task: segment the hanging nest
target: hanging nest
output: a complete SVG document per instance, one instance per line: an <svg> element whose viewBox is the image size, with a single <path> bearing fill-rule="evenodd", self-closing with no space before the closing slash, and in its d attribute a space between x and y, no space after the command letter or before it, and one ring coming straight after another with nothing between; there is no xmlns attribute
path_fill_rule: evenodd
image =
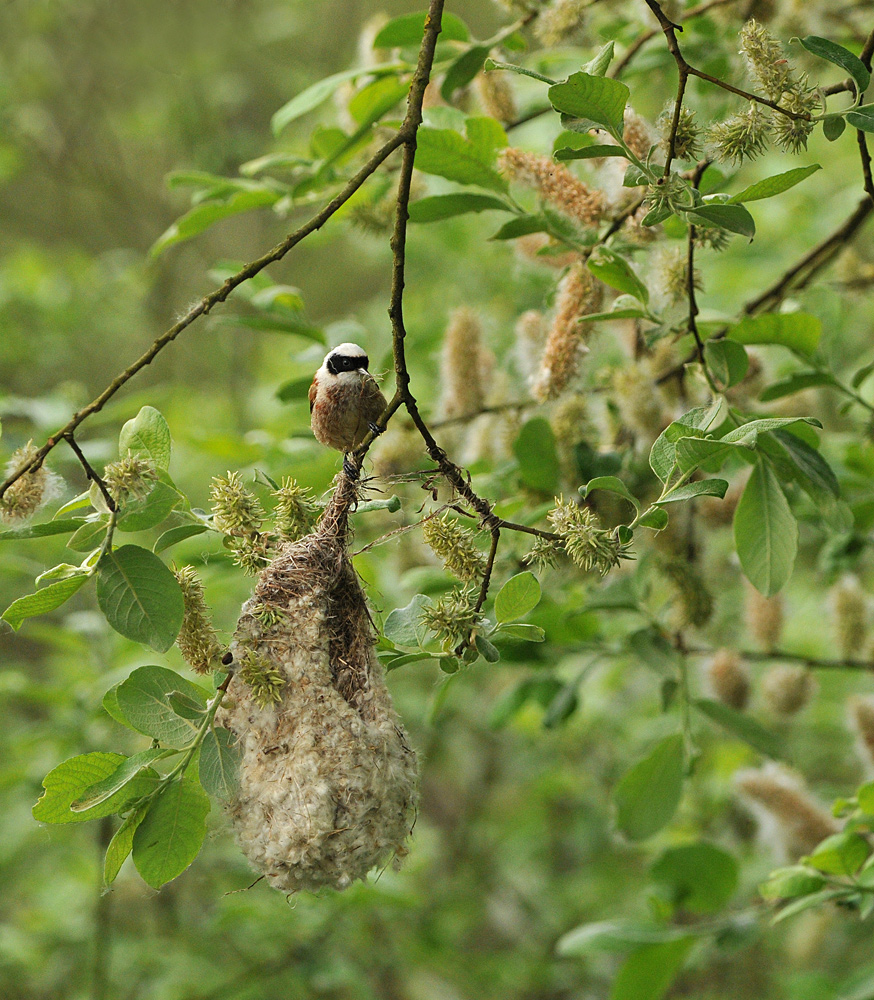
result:
<svg viewBox="0 0 874 1000"><path fill-rule="evenodd" d="M218 713L217 722L235 734L242 753L239 787L229 809L243 853L274 887L287 891L345 888L372 870L406 854L404 843L415 821L417 761L393 707L374 648L374 633L365 598L347 553L347 514L357 497L355 482L341 473L335 493L315 532L285 547L261 573L251 599L245 603L231 649L236 670L227 704Z"/></svg>

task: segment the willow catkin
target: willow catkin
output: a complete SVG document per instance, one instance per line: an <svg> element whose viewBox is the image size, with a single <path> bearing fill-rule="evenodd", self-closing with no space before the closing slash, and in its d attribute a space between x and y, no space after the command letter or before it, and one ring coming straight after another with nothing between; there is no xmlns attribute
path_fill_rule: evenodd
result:
<svg viewBox="0 0 874 1000"><path fill-rule="evenodd" d="M318 530L297 542L286 544L260 576L252 599L245 604L231 648L238 671L230 687L231 702L219 711L216 721L234 733L242 752L238 791L229 805L230 815L243 853L274 887L288 892L347 887L374 869L404 855L416 812L417 760L394 710L374 648L374 639L366 602L340 536L324 528L324 517ZM265 625L264 608L276 612Z"/></svg>
<svg viewBox="0 0 874 1000"><path fill-rule="evenodd" d="M810 852L824 839L838 830L838 825L825 809L810 795L803 782L797 775L778 765L768 764L761 768L742 770L735 774L735 786L759 818L764 827L776 827L776 832L788 856L793 859Z"/></svg>
<svg viewBox="0 0 874 1000"><path fill-rule="evenodd" d="M489 372L493 365L493 359L482 343L482 326L476 313L465 305L456 309L451 315L444 337L441 359L442 395L439 410L445 419L468 416L481 410L485 405Z"/></svg>
<svg viewBox="0 0 874 1000"><path fill-rule="evenodd" d="M36 469L23 474L9 487L0 499L0 521L9 524L16 524L27 520L60 492L60 478L54 473L48 470L44 463ZM37 450L31 441L13 452L5 468L7 476L16 472L35 457Z"/></svg>
<svg viewBox="0 0 874 1000"><path fill-rule="evenodd" d="M784 605L782 593L767 598L754 588L748 585L745 595L745 621L751 635L762 649L767 652L772 652L779 646L784 624Z"/></svg>
<svg viewBox="0 0 874 1000"><path fill-rule="evenodd" d="M513 122L518 116L518 112L508 73L496 71L478 73L474 81L475 90L480 103L486 114L505 124Z"/></svg>
<svg viewBox="0 0 874 1000"><path fill-rule="evenodd" d="M591 188L573 174L562 164L554 162L551 158L509 146L500 152L498 162L501 170L512 179L535 189L543 200L586 228L594 227L602 218L605 207L603 192Z"/></svg>
<svg viewBox="0 0 874 1000"><path fill-rule="evenodd" d="M553 0L540 14L534 25L535 34L544 46L551 47L576 38L583 27L583 20L591 4L590 0Z"/></svg>
<svg viewBox="0 0 874 1000"><path fill-rule="evenodd" d="M579 254L572 250L559 250L560 245L551 237L543 233L532 233L518 238L513 241L515 253L522 258L545 266L555 270L563 270L579 260Z"/></svg>
<svg viewBox="0 0 874 1000"><path fill-rule="evenodd" d="M617 369L613 375L614 398L623 424L639 438L645 441L652 441L658 436L664 425L662 404L651 377L640 365L630 362L625 367Z"/></svg>
<svg viewBox="0 0 874 1000"><path fill-rule="evenodd" d="M835 639L841 655L844 659L862 658L868 632L868 606L867 597L857 577L847 574L832 587L829 596L833 621Z"/></svg>
<svg viewBox="0 0 874 1000"><path fill-rule="evenodd" d="M721 648L715 652L706 667L706 676L710 687L716 698L728 706L737 710L744 710L749 700L751 686L749 672L737 652L726 648Z"/></svg>
<svg viewBox="0 0 874 1000"><path fill-rule="evenodd" d="M587 350L584 341L590 330L590 324L580 322L580 317L597 311L601 300L602 287L582 261L577 261L568 271L559 284L554 317L549 332L537 375L532 386L532 395L540 402L555 398L568 389L577 373L580 356Z"/></svg>
<svg viewBox="0 0 874 1000"><path fill-rule="evenodd" d="M869 771L874 767L874 698L868 697L854 697L848 701L848 716L851 727L857 735L857 744L859 755L866 765Z"/></svg>
<svg viewBox="0 0 874 1000"><path fill-rule="evenodd" d="M792 716L796 714L808 704L816 689L816 681L811 671L802 666L778 665L770 669L764 676L762 683L762 691L767 705L774 713L784 716Z"/></svg>

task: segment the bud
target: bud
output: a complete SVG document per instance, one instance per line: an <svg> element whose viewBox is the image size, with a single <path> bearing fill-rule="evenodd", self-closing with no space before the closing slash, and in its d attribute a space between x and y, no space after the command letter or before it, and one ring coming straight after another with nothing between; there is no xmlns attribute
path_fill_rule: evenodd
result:
<svg viewBox="0 0 874 1000"><path fill-rule="evenodd" d="M13 524L25 521L38 511L41 507L55 497L59 491L60 479L42 464L38 468L22 475L8 488L0 500L0 520L8 524ZM6 476L14 473L33 458L38 450L29 442L14 452L6 466Z"/></svg>
<svg viewBox="0 0 874 1000"><path fill-rule="evenodd" d="M604 200L602 192L590 188L562 164L556 163L548 157L514 148L509 146L500 152L498 159L499 168L513 180L535 189L543 199L560 211L586 228L591 228L597 225L604 213Z"/></svg>
<svg viewBox="0 0 874 1000"><path fill-rule="evenodd" d="M716 652L707 665L706 673L709 684L716 698L730 707L741 712L748 704L751 686L749 674L738 653L731 649L721 648Z"/></svg>
<svg viewBox="0 0 874 1000"><path fill-rule="evenodd" d="M628 546L621 543L615 533L603 528L594 512L571 501L565 502L561 496L555 499L556 506L546 516L560 537L566 553L578 567L587 572L597 570L602 577L619 564L621 559L628 558Z"/></svg>
<svg viewBox="0 0 874 1000"><path fill-rule="evenodd" d="M313 493L310 489L299 486L293 478L287 477L282 480L280 488L272 493L277 502L273 512L274 525L282 541L295 542L313 529L319 512Z"/></svg>
<svg viewBox="0 0 874 1000"><path fill-rule="evenodd" d="M579 322L580 317L597 311L601 301L602 287L582 261L578 261L568 271L559 284L556 300L556 311L547 339L538 374L532 389L532 395L540 402L555 398L568 388L576 375L580 356L586 350L584 340L590 330L590 324Z"/></svg>
<svg viewBox="0 0 874 1000"><path fill-rule="evenodd" d="M445 418L462 417L477 413L484 407L491 359L490 354L482 345L482 327L476 312L463 305L452 312L444 338L441 359L441 378L443 389L440 410Z"/></svg>
<svg viewBox="0 0 874 1000"><path fill-rule="evenodd" d="M771 597L765 597L754 588L748 585L745 596L745 617L747 626L751 634L761 648L767 652L773 652L779 645L782 634L784 621L784 604L782 594L777 594Z"/></svg>
<svg viewBox="0 0 874 1000"><path fill-rule="evenodd" d="M474 83L480 103L485 113L506 125L516 120L518 112L508 73L500 71L482 71L476 77Z"/></svg>
<svg viewBox="0 0 874 1000"><path fill-rule="evenodd" d="M182 592L184 603L184 614L182 627L175 641L184 659L195 672L203 674L212 670L213 661L219 656L221 649L217 639L217 634L212 622L211 614L205 600L203 585L194 568L189 565L172 569Z"/></svg>
<svg viewBox="0 0 874 1000"><path fill-rule="evenodd" d="M868 605L866 596L857 577L847 574L833 586L829 595L833 620L835 637L842 659L858 659L863 657L868 630Z"/></svg>
<svg viewBox="0 0 874 1000"><path fill-rule="evenodd" d="M475 610L477 591L475 587L464 587L451 590L429 606L424 607L419 620L440 639L444 651L452 651L460 644L468 640L472 632L482 620L482 616Z"/></svg>
<svg viewBox="0 0 874 1000"><path fill-rule="evenodd" d="M423 524L423 538L435 554L441 558L447 571L463 582L474 582L479 580L485 572L485 556L476 546L473 532L461 526L452 516L447 513L440 517L432 517Z"/></svg>
<svg viewBox="0 0 874 1000"><path fill-rule="evenodd" d="M763 825L776 824L776 831L790 859L809 853L825 838L837 832L838 826L828 812L812 798L799 777L777 765L769 764L759 769L750 769L737 772L734 780L739 791L754 809Z"/></svg>
<svg viewBox="0 0 874 1000"><path fill-rule="evenodd" d="M767 705L776 715L793 716L806 706L816 690L816 682L811 672L806 668L798 666L780 665L770 669L764 676L762 688Z"/></svg>

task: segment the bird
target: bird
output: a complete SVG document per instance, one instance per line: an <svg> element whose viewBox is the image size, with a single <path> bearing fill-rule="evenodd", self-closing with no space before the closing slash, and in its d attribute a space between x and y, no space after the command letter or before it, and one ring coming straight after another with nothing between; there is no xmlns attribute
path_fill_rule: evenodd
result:
<svg viewBox="0 0 874 1000"><path fill-rule="evenodd" d="M377 434L384 430L375 423L386 407L387 402L374 377L368 370L369 361L366 352L356 343L344 343L332 349L325 357L322 365L315 374L309 393L312 429L315 437L322 444L340 451L347 455L355 450L370 430ZM349 464L345 458L344 468Z"/></svg>

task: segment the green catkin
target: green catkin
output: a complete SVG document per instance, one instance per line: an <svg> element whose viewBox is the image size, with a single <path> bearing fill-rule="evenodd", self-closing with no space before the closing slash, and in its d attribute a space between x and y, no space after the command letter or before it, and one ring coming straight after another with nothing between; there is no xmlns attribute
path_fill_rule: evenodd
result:
<svg viewBox="0 0 874 1000"><path fill-rule="evenodd" d="M423 608L420 618L421 623L439 637L444 650L451 651L461 643L466 641L481 620L481 616L475 609L477 591L475 587L454 588L431 605Z"/></svg>
<svg viewBox="0 0 874 1000"><path fill-rule="evenodd" d="M318 517L319 509L312 491L299 485L293 478L287 477L282 480L280 488L272 493L276 503L273 512L274 526L282 541L295 542L312 530Z"/></svg>
<svg viewBox="0 0 874 1000"><path fill-rule="evenodd" d="M715 123L708 129L707 138L713 155L717 160L729 161L735 165L754 159L766 150L770 122L769 118L756 104L750 104L747 110L733 115L724 121Z"/></svg>
<svg viewBox="0 0 874 1000"><path fill-rule="evenodd" d="M681 110L676 130L674 134L674 156L679 159L698 160L703 150L701 129L696 120L695 112L684 106ZM670 137L673 126L674 111L675 105L670 103L656 121L656 125L660 138L660 147L664 155L668 153L670 145Z"/></svg>
<svg viewBox="0 0 874 1000"><path fill-rule="evenodd" d="M603 576L619 564L622 558L627 558L627 547L621 543L614 533L602 528L596 514L586 507L579 507L574 501L564 501L562 496L555 499L556 505L547 516L556 533L560 535L565 552L577 566L587 572L594 570Z"/></svg>
<svg viewBox="0 0 874 1000"><path fill-rule="evenodd" d="M238 677L251 689L253 701L262 709L271 704L278 704L282 698L282 692L286 683L285 674L269 660L252 649L247 649L241 656L238 671Z"/></svg>
<svg viewBox="0 0 874 1000"><path fill-rule="evenodd" d="M151 462L139 455L130 454L105 466L103 477L109 492L115 501L120 502L132 497L137 498L145 496L152 488L157 480L156 470Z"/></svg>
<svg viewBox="0 0 874 1000"><path fill-rule="evenodd" d="M213 662L222 653L209 609L205 601L203 584L192 566L184 566L173 570L175 576L183 595L184 605L184 614L182 627L175 641L184 659L195 672L203 674L211 671Z"/></svg>
<svg viewBox="0 0 874 1000"><path fill-rule="evenodd" d="M440 517L432 517L423 524L423 538L435 554L442 560L447 571L463 582L470 583L477 581L484 575L486 562L484 555L476 546L473 532L461 526L448 512Z"/></svg>
<svg viewBox="0 0 874 1000"><path fill-rule="evenodd" d="M225 534L233 536L253 535L259 532L265 516L265 512L258 498L244 486L239 473L229 471L225 477L214 477L212 482L211 497L213 504L213 519L215 527Z"/></svg>

